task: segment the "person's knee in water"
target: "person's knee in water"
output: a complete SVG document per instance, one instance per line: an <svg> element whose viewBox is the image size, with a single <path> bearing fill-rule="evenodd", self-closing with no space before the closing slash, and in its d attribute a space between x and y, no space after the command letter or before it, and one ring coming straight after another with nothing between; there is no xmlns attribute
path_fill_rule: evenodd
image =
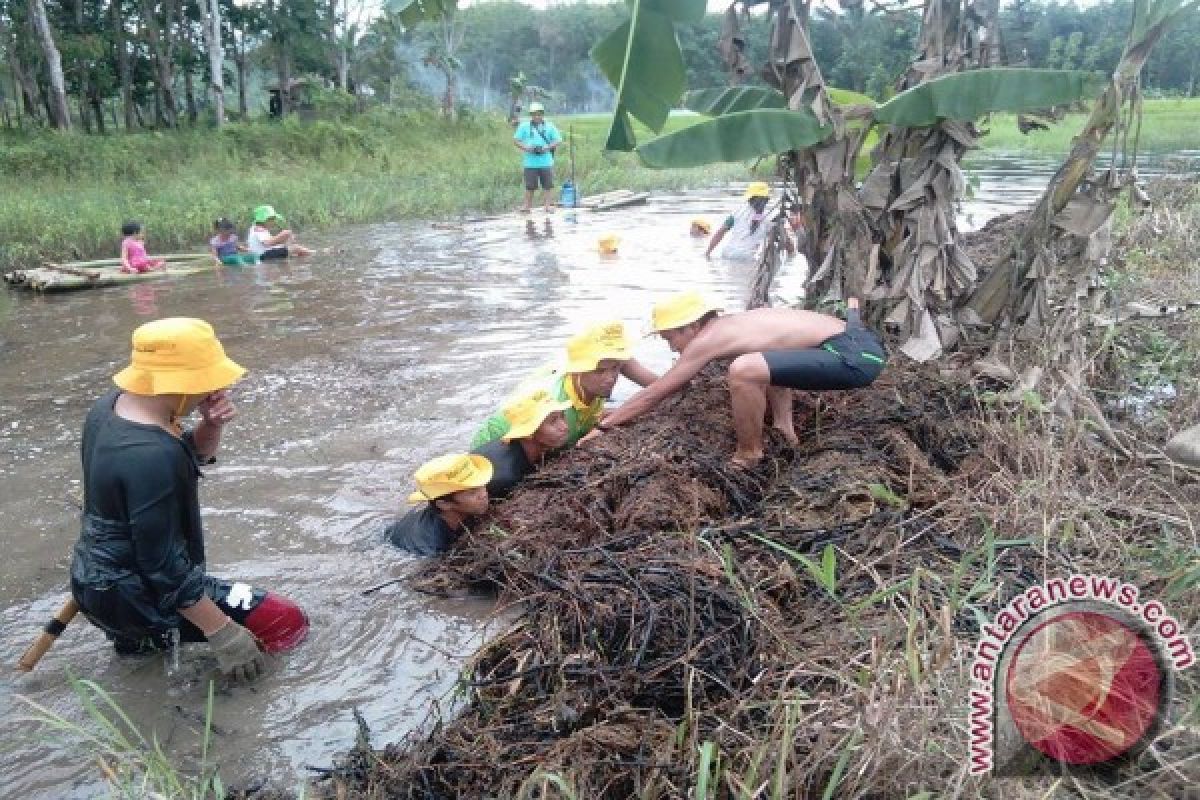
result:
<svg viewBox="0 0 1200 800"><path fill-rule="evenodd" d="M225 425L237 414L226 389L246 372L225 354L210 325L200 320L173 317L145 324L134 332L131 364L113 377L118 388L101 397L90 410L83 430L84 517L71 568L71 590L84 615L107 634L119 651L160 647L173 641L209 641L226 676L251 681L265 669L263 650L278 652L299 644L308 630L308 620L296 603L244 584L222 582L205 573L205 550L198 492L200 466L214 462ZM202 418L192 430L183 430L182 421L198 410Z"/></svg>
<svg viewBox="0 0 1200 800"><path fill-rule="evenodd" d="M487 486L493 475L493 465L482 455L461 453L438 457L421 466L413 476L418 489L409 496L409 502L421 507L410 511L389 526L385 535L393 545L420 555L433 555L447 551L459 537L470 520L487 512L490 501Z"/></svg>

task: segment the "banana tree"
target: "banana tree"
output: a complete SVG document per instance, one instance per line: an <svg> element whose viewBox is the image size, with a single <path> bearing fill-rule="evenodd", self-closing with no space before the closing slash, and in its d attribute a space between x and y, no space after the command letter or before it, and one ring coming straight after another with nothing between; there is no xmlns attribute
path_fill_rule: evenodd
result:
<svg viewBox="0 0 1200 800"><path fill-rule="evenodd" d="M593 49L593 57L618 91L618 105L607 142L608 149L636 150L646 165L663 167L688 166L777 155L784 179L804 207L809 224L810 302L851 289L885 301L892 319L911 340L910 355L927 358L940 348L941 336L928 337L929 307L945 310L972 288L975 276L954 244L953 205L963 190L956 162L974 140L968 125L992 111L1022 112L1075 102L1086 95L1091 76L1075 71L980 68L961 73L947 67L944 53L932 52L934 41L977 53L994 52L994 44L983 48L974 17L957 12L960 0L929 0L927 57L914 62L912 86L879 107L837 107L813 57L806 30L808 5L786 0L771 0L767 8L774 17L769 61L762 74L772 88L731 88L688 93L683 104L710 117L706 121L638 145L628 118L631 114L655 132L661 131L671 108L682 95L683 83L674 70L646 68L641 18L648 12L647 0L633 1L630 20ZM661 29L694 11L685 0L654 0L653 13L658 59L673 58L678 49L673 32ZM872 126L884 127L884 146L875 150L876 167L861 193L854 188L854 167L863 144Z"/></svg>
<svg viewBox="0 0 1200 800"><path fill-rule="evenodd" d="M1132 26L1121 58L1079 135L1073 140L1071 152L1051 180L1034 209L1029 224L1013 247L1002 256L974 291L967 306L969 321L990 324L1006 318L1029 333L1036 333L1049 318L1047 297L1051 282L1056 276L1053 242L1065 236L1088 236L1107 227L1113 210L1113 192L1136 176L1128 175L1123 182L1113 171L1106 182L1093 180L1092 167L1108 134L1118 134L1125 118L1140 113L1139 79L1144 63L1158 40L1183 16L1200 8L1198 0L1134 0ZM1067 292L1068 306L1053 327L1056 331L1079 330L1069 317L1078 315L1077 299L1087 295L1091 276L1074 276L1081 283L1076 292Z"/></svg>

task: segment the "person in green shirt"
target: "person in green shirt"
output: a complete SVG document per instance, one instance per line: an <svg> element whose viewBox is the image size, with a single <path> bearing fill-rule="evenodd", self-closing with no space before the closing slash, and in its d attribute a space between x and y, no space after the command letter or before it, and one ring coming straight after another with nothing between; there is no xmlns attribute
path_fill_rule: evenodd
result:
<svg viewBox="0 0 1200 800"><path fill-rule="evenodd" d="M658 376L632 356L633 342L622 321L610 321L593 325L571 337L566 344L566 357L563 364L544 368L522 382L519 391L540 383L557 399L569 403L565 413L568 430L567 446L572 446L595 427L604 413L604 402L610 397L618 379L623 376L644 387L654 382ZM505 436L511 426L502 411L496 411L483 424L471 441L471 447L476 448Z"/></svg>

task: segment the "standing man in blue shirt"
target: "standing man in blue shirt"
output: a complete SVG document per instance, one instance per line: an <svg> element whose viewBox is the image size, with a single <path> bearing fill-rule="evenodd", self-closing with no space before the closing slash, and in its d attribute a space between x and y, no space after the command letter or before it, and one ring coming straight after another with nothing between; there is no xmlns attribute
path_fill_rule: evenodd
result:
<svg viewBox="0 0 1200 800"><path fill-rule="evenodd" d="M544 106L539 102L532 102L529 107L530 119L520 124L514 135L514 143L523 153L525 200L521 213L530 213L533 196L539 185L543 191L543 205L546 213L552 213L551 191L554 187L553 153L562 140L561 134L552 123L545 119Z"/></svg>

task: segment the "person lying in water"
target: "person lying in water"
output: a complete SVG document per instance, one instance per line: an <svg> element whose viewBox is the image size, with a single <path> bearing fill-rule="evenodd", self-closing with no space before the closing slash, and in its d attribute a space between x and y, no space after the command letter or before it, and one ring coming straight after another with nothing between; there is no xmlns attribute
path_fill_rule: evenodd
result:
<svg viewBox="0 0 1200 800"><path fill-rule="evenodd" d="M213 462L225 428L237 412L226 390L246 371L226 356L210 325L199 319L171 318L146 323L133 332L131 364L114 376L115 389L102 396L88 413L82 436L84 506L81 533L74 550L70 576L71 592L85 617L108 636L119 655L138 655L168 648L176 642L209 642L223 673L237 680L252 681L266 668L265 654L286 651L298 645L308 632L308 619L302 609L287 597L208 575L198 490L200 467ZM195 411L202 417L194 429L185 431L180 423Z"/></svg>
<svg viewBox="0 0 1200 800"><path fill-rule="evenodd" d="M387 528L386 536L393 545L422 556L439 554L449 549L457 539L469 520L485 513L490 505L487 484L492 478L493 467L486 457L472 454L451 454L438 457L421 466L414 475L417 491L409 496L409 502L421 507L410 511Z"/></svg>
<svg viewBox="0 0 1200 800"><path fill-rule="evenodd" d="M568 402L564 412L568 431L565 447L573 445L593 429L603 414L605 402L611 395L619 378L623 376L643 387L650 385L658 376L632 356L633 342L622 321L614 320L590 326L571 337L566 344L564 362L543 368L521 386L548 385L556 400ZM510 428L502 410L489 417L470 443L475 447L505 436Z"/></svg>
<svg viewBox="0 0 1200 800"><path fill-rule="evenodd" d="M560 399L544 387L530 387L516 394L500 411L508 428L502 437L473 448L471 452L486 457L494 467L494 474L488 484L489 497L500 498L507 496L518 483L541 466L546 456L568 444L569 426L564 412L571 407L570 401Z"/></svg>
<svg viewBox="0 0 1200 800"><path fill-rule="evenodd" d="M877 378L887 361L879 336L862 326L857 299L850 299L846 322L829 315L803 310L764 308L726 315L697 292L683 292L658 303L653 310L653 328L680 357L664 375L600 421L597 430L607 430L636 419L679 390L714 359L732 358L728 375L737 445L732 461L738 466L754 466L763 456L763 425L768 405L771 411L774 426L791 443L798 441L792 422L792 390L842 390L868 386Z"/></svg>
<svg viewBox="0 0 1200 800"><path fill-rule="evenodd" d="M510 429L505 436L477 447L471 453L442 456L423 465L415 475L418 491L408 497L411 503L426 503L423 507L409 512L387 528L385 535L393 545L420 555L435 555L446 551L457 541L469 520L487 512L491 498L504 498L528 475L539 467L548 453L564 445L567 437L567 426L563 411L570 404L555 399L544 387L516 396L501 410Z"/></svg>

